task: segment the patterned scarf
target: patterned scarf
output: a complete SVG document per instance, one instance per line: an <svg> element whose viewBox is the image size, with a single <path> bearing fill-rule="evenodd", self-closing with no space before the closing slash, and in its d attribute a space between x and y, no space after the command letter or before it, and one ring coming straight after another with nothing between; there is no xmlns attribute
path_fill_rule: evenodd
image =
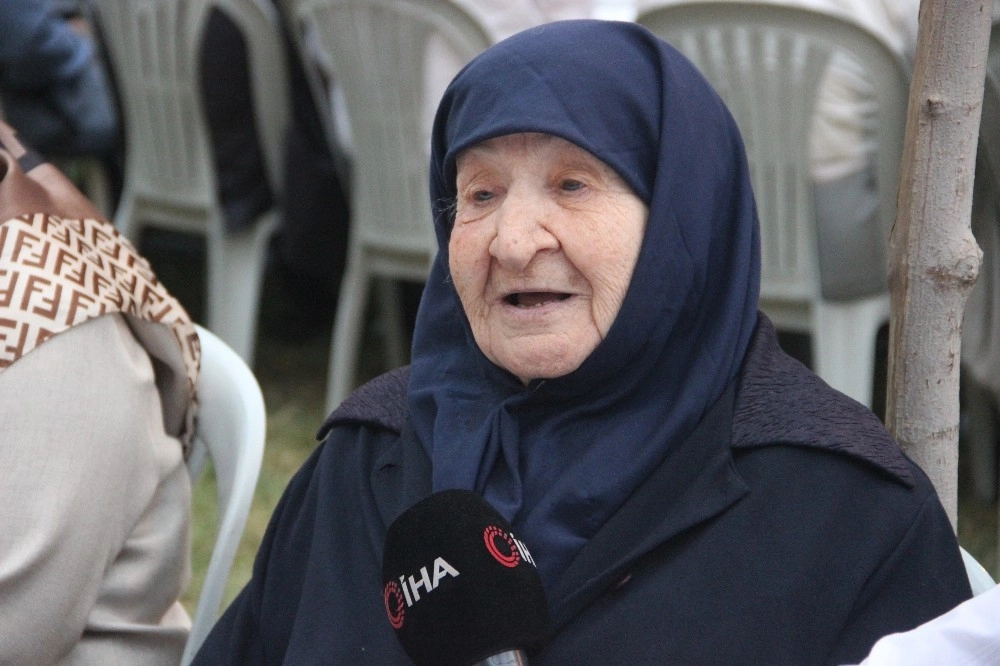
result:
<svg viewBox="0 0 1000 666"><path fill-rule="evenodd" d="M122 314L134 321L145 321L165 325L176 341L189 395L194 396L201 354L196 331L186 311L158 280L147 261L139 255L130 242L118 233L52 165L43 163L32 153L24 149L6 126L0 127L0 168L4 168L0 189L0 290L0 372L54 336L88 320L107 314ZM193 429L195 405L192 399L184 419L183 441L187 444Z"/></svg>

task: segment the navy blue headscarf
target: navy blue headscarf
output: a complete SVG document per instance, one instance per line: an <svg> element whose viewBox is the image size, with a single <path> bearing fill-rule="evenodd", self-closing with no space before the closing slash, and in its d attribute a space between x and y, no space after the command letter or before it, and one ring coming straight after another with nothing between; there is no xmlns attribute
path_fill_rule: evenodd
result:
<svg viewBox="0 0 1000 666"><path fill-rule="evenodd" d="M756 323L759 280L759 233L743 144L735 123L720 99L686 58L642 27L630 23L583 20L551 23L520 33L483 52L456 76L442 99L433 127L430 186L439 249L423 296L416 324L409 402L417 434L433 463L433 491L461 487L479 492L511 521L518 536L530 546L548 588L579 550L652 471L672 445L688 435L738 373ZM585 149L613 168L649 207L647 227L633 277L620 310L605 339L577 370L559 378L532 381L528 386L486 358L478 348L448 272L448 246L456 189L456 158L462 150L490 138L520 132L540 132L559 136Z"/></svg>

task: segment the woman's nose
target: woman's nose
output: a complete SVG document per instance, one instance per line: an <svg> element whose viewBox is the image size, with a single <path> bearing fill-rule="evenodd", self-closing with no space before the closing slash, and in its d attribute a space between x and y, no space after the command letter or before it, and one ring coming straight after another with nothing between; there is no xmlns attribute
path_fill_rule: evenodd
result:
<svg viewBox="0 0 1000 666"><path fill-rule="evenodd" d="M498 218L496 234L490 246L490 253L506 268L512 270L523 270L539 252L558 249L560 244L558 240L548 229L546 223L549 216L553 214L552 204L546 201L544 195L525 194L510 191L502 203Z"/></svg>

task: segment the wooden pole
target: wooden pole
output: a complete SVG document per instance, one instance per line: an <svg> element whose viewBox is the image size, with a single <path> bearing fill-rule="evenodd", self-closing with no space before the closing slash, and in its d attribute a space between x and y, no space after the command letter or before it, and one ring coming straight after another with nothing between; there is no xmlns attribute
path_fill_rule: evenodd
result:
<svg viewBox="0 0 1000 666"><path fill-rule="evenodd" d="M970 229L973 182L993 0L922 0L914 72L911 84L896 218L889 245L889 279L892 307L889 346L886 424L903 448L930 477L951 520L957 526L960 339L964 307L978 274L982 256Z"/></svg>

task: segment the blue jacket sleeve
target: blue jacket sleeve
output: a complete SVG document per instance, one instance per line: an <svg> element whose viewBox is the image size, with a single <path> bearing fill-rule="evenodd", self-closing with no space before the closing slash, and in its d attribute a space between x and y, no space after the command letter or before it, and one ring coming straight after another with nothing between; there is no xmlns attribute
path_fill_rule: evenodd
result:
<svg viewBox="0 0 1000 666"><path fill-rule="evenodd" d="M56 82L73 80L87 68L93 54L93 46L90 40L75 32L68 22L56 14L47 0L3 0L0 4L0 33L4 34L0 42L0 84L23 89L42 89Z"/></svg>

